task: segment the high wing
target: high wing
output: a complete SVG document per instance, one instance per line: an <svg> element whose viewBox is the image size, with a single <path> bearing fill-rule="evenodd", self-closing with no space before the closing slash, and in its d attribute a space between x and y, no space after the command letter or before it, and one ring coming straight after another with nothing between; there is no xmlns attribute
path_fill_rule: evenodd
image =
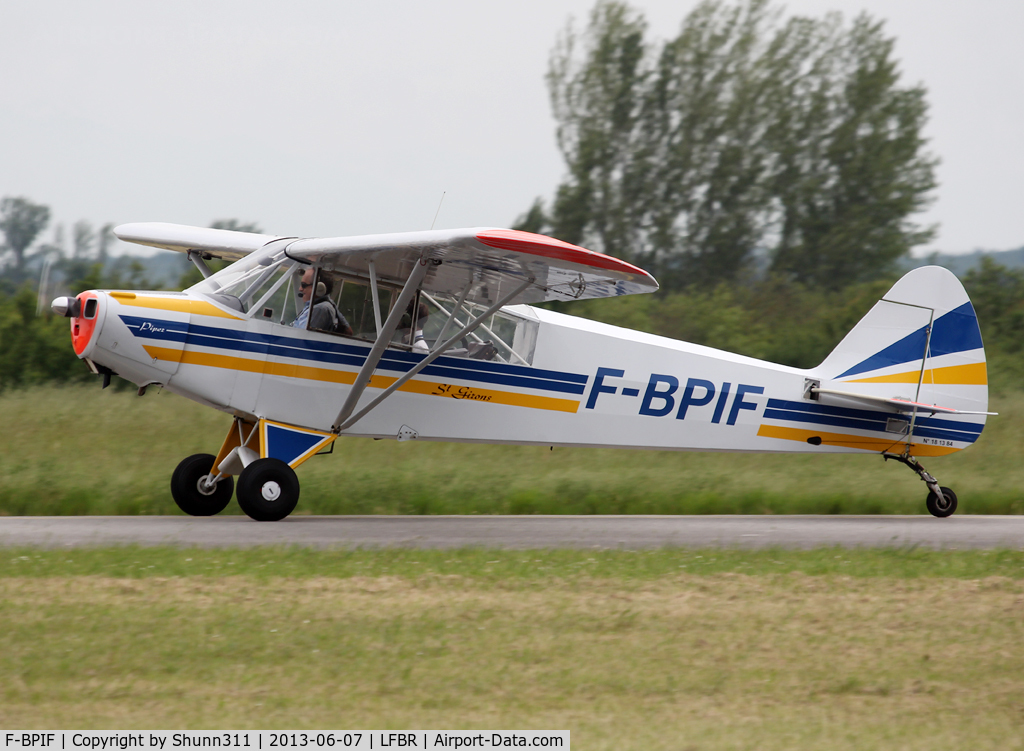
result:
<svg viewBox="0 0 1024 751"><path fill-rule="evenodd" d="M529 279L533 282L506 304L608 297L657 291L659 283L647 272L622 260L538 234L494 228L471 228L337 238L299 240L289 244L287 252L290 257L317 263L330 270L367 275L372 261L377 278L399 282L407 278L413 265L423 258L434 262L421 287L428 292L455 295L469 291L466 302L486 305Z"/></svg>
<svg viewBox="0 0 1024 751"><path fill-rule="evenodd" d="M205 258L217 258L235 262L270 242L281 238L272 235L189 226L170 223L148 222L119 225L114 230L114 234L123 241L187 253L197 251Z"/></svg>
<svg viewBox="0 0 1024 751"><path fill-rule="evenodd" d="M377 279L403 284L420 259L434 261L421 286L426 292L464 296L466 304L489 304L525 281L532 282L506 304L609 297L657 291L659 285L649 273L622 260L538 234L495 228L473 228L330 238L295 239L287 244L286 255L299 260L318 264L326 269L361 276L375 275ZM164 223L135 223L118 226L114 231L120 240L182 252L234 261L285 237Z"/></svg>

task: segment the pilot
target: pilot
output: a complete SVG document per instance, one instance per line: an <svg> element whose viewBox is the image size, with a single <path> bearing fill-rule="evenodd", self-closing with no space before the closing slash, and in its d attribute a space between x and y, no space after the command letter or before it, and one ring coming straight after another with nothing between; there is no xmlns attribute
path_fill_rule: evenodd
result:
<svg viewBox="0 0 1024 751"><path fill-rule="evenodd" d="M292 324L295 328L306 328L349 335L353 335L353 330L345 318L337 309L328 296L330 291L325 281L317 281L314 297L313 283L315 276L315 269L308 268L304 271L300 284L299 297L305 302L304 306Z"/></svg>

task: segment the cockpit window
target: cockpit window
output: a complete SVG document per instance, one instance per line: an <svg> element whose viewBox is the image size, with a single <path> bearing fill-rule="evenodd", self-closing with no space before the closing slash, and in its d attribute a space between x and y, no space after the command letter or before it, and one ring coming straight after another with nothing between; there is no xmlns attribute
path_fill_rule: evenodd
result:
<svg viewBox="0 0 1024 751"><path fill-rule="evenodd" d="M331 326L324 327L325 316L318 314L306 319L299 318L305 306L300 285L304 272L314 267L294 261L281 249L268 248L253 253L190 288L252 317L287 325L300 321L317 331L375 341L381 326L388 317L401 291L397 286L381 282L376 284L376 300L370 280L318 268L314 284L324 283L323 295L313 295L311 311L330 302L338 316L331 315ZM460 332L468 322L488 310L486 305L468 303L456 296L421 290L407 307L393 339L392 346L423 353L432 352ZM524 365L532 365L539 325L526 309L516 312L514 305L491 314L471 333L460 336L444 355Z"/></svg>
<svg viewBox="0 0 1024 751"><path fill-rule="evenodd" d="M240 298L243 304L248 306L248 311L255 317L279 323L291 323L298 315L302 304L299 295L298 286L302 273L302 268L283 264L266 278L257 279L250 289L244 290Z"/></svg>
<svg viewBox="0 0 1024 751"><path fill-rule="evenodd" d="M534 354L539 326L538 322L507 309L502 309L487 317L473 332L460 338L445 354L531 366ZM421 299L426 305L429 315L421 328L431 351L459 332L469 321L487 311L487 306L462 302L452 296L422 292Z"/></svg>
<svg viewBox="0 0 1024 751"><path fill-rule="evenodd" d="M377 322L386 320L391 306L393 297L397 297L389 287L378 285L378 299L377 312L375 316L372 290L369 284L360 280L344 279L335 284L335 301L339 310L352 327L355 336L372 341L377 337Z"/></svg>
<svg viewBox="0 0 1024 751"><path fill-rule="evenodd" d="M253 252L254 253L193 286L189 290L208 295L222 304L253 316L280 323L294 320L298 312L295 291L297 279L301 274L302 266L284 254L284 249Z"/></svg>

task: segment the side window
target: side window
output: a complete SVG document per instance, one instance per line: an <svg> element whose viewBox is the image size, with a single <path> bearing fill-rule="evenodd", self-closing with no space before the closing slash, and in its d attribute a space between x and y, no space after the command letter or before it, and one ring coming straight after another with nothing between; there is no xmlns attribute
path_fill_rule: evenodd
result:
<svg viewBox="0 0 1024 751"><path fill-rule="evenodd" d="M352 328L354 336L372 341L377 338L376 320L373 309L373 295L369 284L347 279L335 281L333 297L341 314ZM392 289L378 285L379 316L382 322L387 319L392 297Z"/></svg>
<svg viewBox="0 0 1024 751"><path fill-rule="evenodd" d="M539 323L502 309L486 318L475 330L455 343L447 353L452 356L528 365L532 364L535 349ZM420 298L425 302L428 315L422 326L424 335L431 349L455 335L472 318L484 312L487 308L479 304L459 304L454 296L441 294L433 295L423 291Z"/></svg>
<svg viewBox="0 0 1024 751"><path fill-rule="evenodd" d="M434 343L434 336L427 340L428 332L432 322L430 315L431 308L426 301L426 296L421 293L416 296L408 305L403 313L395 333L392 339L394 343L408 345L415 350L428 351Z"/></svg>

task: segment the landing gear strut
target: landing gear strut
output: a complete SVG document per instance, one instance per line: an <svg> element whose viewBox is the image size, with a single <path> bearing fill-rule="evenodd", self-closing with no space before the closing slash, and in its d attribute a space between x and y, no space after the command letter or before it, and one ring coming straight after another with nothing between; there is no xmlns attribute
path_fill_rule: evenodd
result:
<svg viewBox="0 0 1024 751"><path fill-rule="evenodd" d="M926 500L926 507L933 516L943 518L951 516L957 510L957 495L949 488L939 486L936 478L926 471L922 465L912 456L908 454L898 454L882 453L885 460L893 459L911 468L926 484L930 491Z"/></svg>

